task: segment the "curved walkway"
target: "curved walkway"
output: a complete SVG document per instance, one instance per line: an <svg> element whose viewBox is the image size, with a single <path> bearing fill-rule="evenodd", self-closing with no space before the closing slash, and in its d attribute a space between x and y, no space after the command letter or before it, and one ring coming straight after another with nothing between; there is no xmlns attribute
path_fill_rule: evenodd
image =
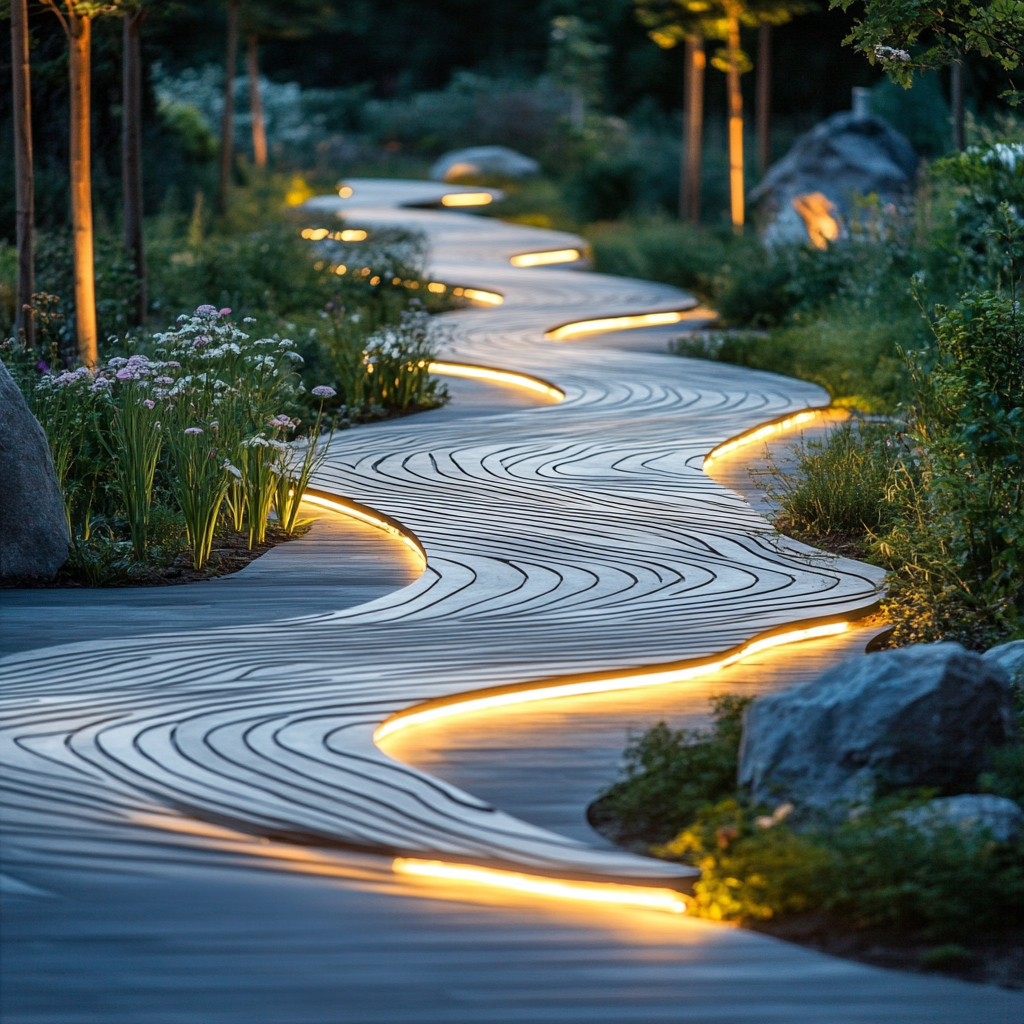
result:
<svg viewBox="0 0 1024 1024"><path fill-rule="evenodd" d="M387 756L372 740L381 722L417 703L524 682L687 667L791 624L853 616L876 600L876 571L778 539L745 502L701 472L702 457L719 443L758 424L827 401L814 386L748 370L544 340L544 330L569 320L686 308L693 300L666 287L568 271L512 269L507 260L516 252L565 247L565 237L452 213L401 209L403 183L377 183L375 206L329 199L318 203L363 224L409 224L432 238L436 279L501 292L504 305L453 314L454 346L447 359L512 369L550 379L567 394L559 405L468 420L401 423L342 435L315 486L379 509L411 529L428 553L428 567L416 583L367 605L272 623L27 652L5 660L0 753L8 863L106 872L162 862L275 867L345 880L345 886L288 902L279 883L227 883L195 875L188 899L153 912L157 938L190 933L185 906L222 899L229 931L244 904L257 924L250 940L270 958L289 947L279 925L301 904L306 918L340 930L349 946L363 933L401 964L434 927L452 967L434 967L445 991L423 997L429 955L416 961L420 986L376 989L348 1007L310 993L299 1018L269 1003L261 1020L467 1020L1012 1020L1022 1004L1016 996L939 981L904 978L824 958L765 939L644 912L519 909L449 888L418 890L443 895L447 923L385 897L416 894L374 852L484 863L564 876L670 880L678 869L519 821L477 797ZM501 943L522 958L540 935L544 928L552 956L573 959L561 982L505 965ZM243 1014L203 1000L201 985L190 1010L153 1020L242 1020ZM474 935L484 928L489 976L471 981ZM28 999L18 1021L104 1019L34 1012ZM610 959L582 937L590 933L617 937ZM602 958L626 978L613 993L601 976ZM46 927L28 914L24 932L46 945ZM664 961L671 976L638 967L648 957ZM100 954L75 991L103 974ZM107 1009L106 1020L132 1020L130 998L123 1012ZM383 964L362 960L364 975L378 976ZM120 906L107 887L96 907ZM148 962L146 948L131 949L132 962ZM596 1006L588 992L601 990L610 1001ZM345 916L328 925L330 906Z"/></svg>

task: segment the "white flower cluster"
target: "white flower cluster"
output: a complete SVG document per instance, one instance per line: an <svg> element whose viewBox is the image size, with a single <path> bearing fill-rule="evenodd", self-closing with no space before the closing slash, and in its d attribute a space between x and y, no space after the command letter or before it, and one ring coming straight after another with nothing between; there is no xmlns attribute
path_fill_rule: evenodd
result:
<svg viewBox="0 0 1024 1024"><path fill-rule="evenodd" d="M875 57L884 62L889 61L893 61L905 63L911 61L911 56L909 52L903 49L889 47L880 45L875 47L874 52Z"/></svg>

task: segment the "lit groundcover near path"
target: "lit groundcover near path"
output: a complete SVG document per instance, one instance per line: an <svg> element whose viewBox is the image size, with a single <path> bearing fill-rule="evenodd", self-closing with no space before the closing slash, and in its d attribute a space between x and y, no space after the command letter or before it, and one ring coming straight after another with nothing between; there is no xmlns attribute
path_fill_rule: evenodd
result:
<svg viewBox="0 0 1024 1024"><path fill-rule="evenodd" d="M352 181L352 196L309 201L311 215L338 214L352 227L405 226L427 235L433 280L486 296L443 319L452 329L444 363L498 370L564 400L530 409L459 420L409 421L339 434L309 496L324 507L354 510L422 552L426 568L414 584L356 608L252 625L44 648L0 661L3 722L0 745L7 893L15 912L6 1021L263 1022L659 1020L1011 1021L1024 1005L1018 996L944 981L890 974L689 919L680 913L692 870L549 832L388 756L386 735L435 718L551 696L670 684L681 686L748 650L836 631L875 605L880 572L782 539L744 500L703 473L704 456L747 431L828 404L820 388L782 377L675 357L587 347L585 334L555 341L548 332L574 322L687 312L696 302L672 288L549 266L514 266L517 254L584 248L576 237L423 206L454 190L421 182ZM85 917L58 912L64 879ZM144 876L148 887L126 889L124 879Z"/></svg>

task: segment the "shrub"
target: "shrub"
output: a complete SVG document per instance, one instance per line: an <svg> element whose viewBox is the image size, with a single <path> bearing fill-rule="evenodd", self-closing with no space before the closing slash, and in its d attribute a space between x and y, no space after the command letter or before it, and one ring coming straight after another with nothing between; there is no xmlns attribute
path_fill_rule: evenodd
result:
<svg viewBox="0 0 1024 1024"><path fill-rule="evenodd" d="M699 808L732 792L735 786L737 752L740 740L742 712L751 699L728 694L712 701L714 725L711 731L669 729L664 722L641 734L631 735L625 754L625 778L608 789L591 809L592 821L613 824L617 840L624 843L660 841L668 838L693 819Z"/></svg>
<svg viewBox="0 0 1024 1024"><path fill-rule="evenodd" d="M913 934L932 941L961 937L1015 924L1024 908L1024 859L1020 847L992 842L986 835L951 827L922 829L908 824L901 813L908 805L906 801L889 800L835 827L794 829L787 821L775 821L733 797L701 810L693 824L656 852L666 857L683 859L701 868L703 874L695 886L694 908L700 916L751 923L813 911L822 912L846 928L882 931L904 939Z"/></svg>

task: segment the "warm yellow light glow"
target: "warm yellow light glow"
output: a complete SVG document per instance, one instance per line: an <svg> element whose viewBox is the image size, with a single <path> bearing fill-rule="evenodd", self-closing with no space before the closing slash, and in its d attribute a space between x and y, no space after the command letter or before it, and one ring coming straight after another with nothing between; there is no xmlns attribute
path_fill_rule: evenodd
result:
<svg viewBox="0 0 1024 1024"><path fill-rule="evenodd" d="M301 237L305 239L317 241L327 237L330 233L328 229L320 228L316 229L310 228L305 228L301 233Z"/></svg>
<svg viewBox="0 0 1024 1024"><path fill-rule="evenodd" d="M344 198L350 198L353 194L353 189L349 186L345 185L341 185L338 189L338 193L339 197Z"/></svg>
<svg viewBox="0 0 1024 1024"><path fill-rule="evenodd" d="M374 515L372 511L340 497L315 494L305 491L302 497L302 502L337 511L372 525L405 543L422 561L426 565L427 557L423 547L413 535L404 531L395 524L382 516Z"/></svg>
<svg viewBox="0 0 1024 1024"><path fill-rule="evenodd" d="M356 229L347 229L342 231L336 236L339 240L347 242L362 241L368 237L366 230Z"/></svg>
<svg viewBox="0 0 1024 1024"><path fill-rule="evenodd" d="M566 324L547 332L545 336L550 340L560 340L582 334L593 332L619 330L678 323L688 319L714 319L717 315L712 311L700 307L684 311L671 311L596 319Z"/></svg>
<svg viewBox="0 0 1024 1024"><path fill-rule="evenodd" d="M379 276L375 276L370 279L371 286L377 286L381 280Z"/></svg>
<svg viewBox="0 0 1024 1024"><path fill-rule="evenodd" d="M400 712L380 725L373 735L378 743L386 737L404 728L466 713L555 698L577 696L682 682L717 672L755 653L781 645L841 634L849 628L849 622L840 621L772 635L750 642L738 650L717 660L687 667L664 669L655 668L618 676L610 676L561 684L557 683L529 686L478 697L470 695L447 703Z"/></svg>
<svg viewBox="0 0 1024 1024"><path fill-rule="evenodd" d="M797 196L791 200L792 205L804 221L811 244L821 250L827 249L828 241L835 241L840 236L840 225L833 215L837 211L835 206L821 191Z"/></svg>
<svg viewBox="0 0 1024 1024"><path fill-rule="evenodd" d="M338 265L335 269L335 273L340 276L345 274L347 271L347 267L344 265Z"/></svg>
<svg viewBox="0 0 1024 1024"><path fill-rule="evenodd" d="M447 289L446 285L438 282L432 282L427 285L429 291L436 294L444 294Z"/></svg>
<svg viewBox="0 0 1024 1024"><path fill-rule="evenodd" d="M428 368L430 373L488 380L517 386L540 392L558 400L565 399L565 393L558 388L540 379L517 373L472 365L437 362L431 362Z"/></svg>
<svg viewBox="0 0 1024 1024"><path fill-rule="evenodd" d="M577 882L521 873L427 860L396 858L392 866L396 874L441 879L500 888L555 898L641 907L668 911L674 913L684 913L686 909L685 901L679 893L671 889L609 883Z"/></svg>
<svg viewBox="0 0 1024 1024"><path fill-rule="evenodd" d="M485 205L490 204L493 200L493 196L487 192L470 192L468 193L453 193L442 196L440 204L449 207Z"/></svg>
<svg viewBox="0 0 1024 1024"><path fill-rule="evenodd" d="M512 257L510 261L513 266L520 267L528 267L576 261L581 258L581 253L576 249L555 250L521 254Z"/></svg>
<svg viewBox="0 0 1024 1024"><path fill-rule="evenodd" d="M472 288L463 288L462 295L471 300L482 303L494 305L502 305L505 299L499 294ZM458 288L454 291L458 295Z"/></svg>
<svg viewBox="0 0 1024 1024"><path fill-rule="evenodd" d="M706 470L709 464L715 459L740 447L747 445L808 422L816 418L819 414L819 410L808 410L774 423L767 424L717 447L705 457L702 468Z"/></svg>

